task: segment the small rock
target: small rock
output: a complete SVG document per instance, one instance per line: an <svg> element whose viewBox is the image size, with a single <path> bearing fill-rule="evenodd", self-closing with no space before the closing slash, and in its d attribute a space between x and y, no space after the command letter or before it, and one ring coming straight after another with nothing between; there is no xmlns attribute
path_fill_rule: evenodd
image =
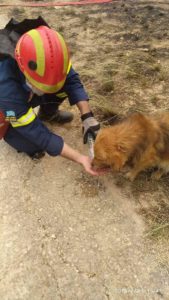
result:
<svg viewBox="0 0 169 300"><path fill-rule="evenodd" d="M56 239L56 235L54 234L52 234L51 237L52 239Z"/></svg>

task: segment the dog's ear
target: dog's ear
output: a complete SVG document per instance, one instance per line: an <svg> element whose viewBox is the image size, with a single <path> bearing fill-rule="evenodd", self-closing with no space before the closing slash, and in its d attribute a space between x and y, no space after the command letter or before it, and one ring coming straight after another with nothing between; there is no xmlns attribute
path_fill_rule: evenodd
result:
<svg viewBox="0 0 169 300"><path fill-rule="evenodd" d="M120 152L126 153L127 152L127 148L122 144L118 144L117 146L117 150Z"/></svg>

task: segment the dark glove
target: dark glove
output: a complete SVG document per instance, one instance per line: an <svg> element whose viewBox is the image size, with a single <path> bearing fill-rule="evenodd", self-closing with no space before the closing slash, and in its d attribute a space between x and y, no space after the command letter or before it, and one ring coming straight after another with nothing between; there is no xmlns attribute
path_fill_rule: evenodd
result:
<svg viewBox="0 0 169 300"><path fill-rule="evenodd" d="M84 144L86 144L88 139L88 134L92 135L93 139L95 139L98 131L100 129L100 125L98 121L94 118L94 116L92 112L88 112L90 113L86 113L81 116L82 123L83 129L83 140Z"/></svg>

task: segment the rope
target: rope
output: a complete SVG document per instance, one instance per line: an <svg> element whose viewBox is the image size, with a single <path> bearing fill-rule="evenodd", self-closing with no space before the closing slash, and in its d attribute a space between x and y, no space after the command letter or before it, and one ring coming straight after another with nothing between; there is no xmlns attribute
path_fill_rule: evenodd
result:
<svg viewBox="0 0 169 300"><path fill-rule="evenodd" d="M67 2L58 2L52 3L48 2L46 3L40 2L36 3L26 2L12 4L10 3L3 3L5 4L0 3L0 7L5 6L5 7L10 6L15 6L34 7L51 7L58 6L81 5L97 4L110 3L115 0L82 0L84 1Z"/></svg>

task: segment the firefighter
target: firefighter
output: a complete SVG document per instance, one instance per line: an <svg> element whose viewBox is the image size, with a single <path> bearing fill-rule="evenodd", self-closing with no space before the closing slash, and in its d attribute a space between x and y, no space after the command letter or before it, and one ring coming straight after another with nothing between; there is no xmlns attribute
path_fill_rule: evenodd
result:
<svg viewBox="0 0 169 300"><path fill-rule="evenodd" d="M40 17L32 20L27 19L19 23L12 19L0 33L1 44L0 49L0 125L1 136L7 143L19 152L23 152L34 158L40 158L46 152L52 156L60 155L81 164L87 172L93 175L100 175L102 171L92 169L90 158L78 152L65 143L62 137L53 133L44 125L42 121L50 121L63 124L72 121L73 115L69 112L64 112L59 109L60 104L68 97L70 105L76 105L80 111L84 136L83 137L84 143L87 143L87 138L89 131L95 137L100 127L91 110L88 102L89 98L81 82L78 74L73 68L71 63L67 46L62 36L57 32L49 27L47 23ZM40 106L39 114L37 116L32 108Z"/></svg>

